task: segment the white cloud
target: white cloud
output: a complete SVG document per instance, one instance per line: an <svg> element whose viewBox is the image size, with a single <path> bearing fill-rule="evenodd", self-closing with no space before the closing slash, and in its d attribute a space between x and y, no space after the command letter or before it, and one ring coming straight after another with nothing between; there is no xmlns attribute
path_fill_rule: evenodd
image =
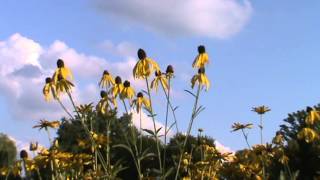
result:
<svg viewBox="0 0 320 180"><path fill-rule="evenodd" d="M23 36L17 33L5 40L0 42L0 93L5 98L5 102L13 119L22 120L38 120L44 118L51 120L54 119L59 119L64 115L66 115L58 104L53 102L49 103L45 103L42 93L42 88L46 77L51 76L56 66L56 59L63 58L67 66L71 68L75 76L75 83L74 96L77 103L86 103L96 101L99 95L99 89L97 84L104 69L106 69L115 74L120 74L126 79L132 79L132 72L127 70L132 68L136 61L132 58L127 57L127 60L120 62L114 62L101 58L80 53L69 47L63 42L58 40L52 43L49 47L45 47L31 39ZM66 103L66 107L71 107L71 103ZM66 100L65 96L62 100Z"/></svg>
<svg viewBox="0 0 320 180"><path fill-rule="evenodd" d="M116 55L127 56L136 56L137 46L129 42L124 41L119 43L120 44L115 44L111 41L109 40L105 40L100 44L100 48L109 52Z"/></svg>
<svg viewBox="0 0 320 180"><path fill-rule="evenodd" d="M152 118L148 116L142 110L141 115L141 128L143 129L147 129L153 131L154 131L154 124ZM136 129L140 129L140 114L139 114L135 111L131 111L132 113L132 118L133 124L138 128ZM156 128L157 129L161 128L159 135L164 135L165 133L165 125L160 122L156 120L155 122ZM167 135L168 137L172 137L173 135L172 129L171 131L170 129Z"/></svg>
<svg viewBox="0 0 320 180"><path fill-rule="evenodd" d="M116 21L120 19L126 21L122 24L127 24L128 21L138 25L142 25L147 29L165 34L171 36L191 35L218 38L227 38L239 32L247 23L253 11L251 4L248 0L168 0L155 1L145 0L110 0L106 1L102 0L94 0L97 9L111 17Z"/></svg>

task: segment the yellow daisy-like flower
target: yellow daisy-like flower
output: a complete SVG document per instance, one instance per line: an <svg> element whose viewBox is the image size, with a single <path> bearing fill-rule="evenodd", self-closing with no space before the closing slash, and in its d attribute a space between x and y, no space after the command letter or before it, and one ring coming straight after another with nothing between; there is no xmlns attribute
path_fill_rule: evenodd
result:
<svg viewBox="0 0 320 180"><path fill-rule="evenodd" d="M174 70L172 65L168 65L166 71L166 76L169 80L169 78L173 78L174 74Z"/></svg>
<svg viewBox="0 0 320 180"><path fill-rule="evenodd" d="M155 61L150 58L147 57L146 53L143 49L139 49L137 54L139 59L135 66L133 70L133 77L135 78L142 79L150 76L151 73L156 70L160 70L159 66Z"/></svg>
<svg viewBox="0 0 320 180"><path fill-rule="evenodd" d="M43 129L44 128L46 129L51 128L55 129L59 127L60 126L60 122L58 121L54 121L40 120L38 124L32 127L35 128L39 128L39 130Z"/></svg>
<svg viewBox="0 0 320 180"><path fill-rule="evenodd" d="M271 109L266 106L262 105L264 106L253 107L252 110L254 112L258 113L260 115L264 114L269 111L271 111Z"/></svg>
<svg viewBox="0 0 320 180"><path fill-rule="evenodd" d="M124 87L122 83L122 81L120 77L118 75L115 79L115 85L111 88L111 92L112 94L115 98L120 94L121 94L122 91Z"/></svg>
<svg viewBox="0 0 320 180"><path fill-rule="evenodd" d="M31 142L29 148L30 151L36 151L38 148L38 142Z"/></svg>
<svg viewBox="0 0 320 180"><path fill-rule="evenodd" d="M303 128L298 134L297 136L299 140L303 139L308 143L310 143L314 141L319 139L319 134L314 130L310 128Z"/></svg>
<svg viewBox="0 0 320 180"><path fill-rule="evenodd" d="M130 82L126 80L125 82L124 80L123 87L124 87L121 92L120 97L122 99L126 99L124 98L130 99L130 100L134 97L135 93L134 89L130 86Z"/></svg>
<svg viewBox="0 0 320 180"><path fill-rule="evenodd" d="M305 120L305 122L309 125L313 125L315 122L320 121L320 112L311 108L312 107L308 107L307 110L308 114Z"/></svg>
<svg viewBox="0 0 320 180"><path fill-rule="evenodd" d="M73 76L71 70L67 67L65 65L63 60L62 59L58 59L57 62L57 69L56 69L54 74L53 77L54 82L56 83L58 80L59 75L60 75L64 78L63 79L73 80Z"/></svg>
<svg viewBox="0 0 320 180"><path fill-rule="evenodd" d="M158 70L156 71L155 72L155 78L151 83L151 89L155 89L157 92L158 88L160 82L161 84L166 91L168 89L168 85L167 80L164 74L160 72L162 71Z"/></svg>
<svg viewBox="0 0 320 180"><path fill-rule="evenodd" d="M205 47L203 45L199 45L201 46L198 46L198 53L199 53L195 59L192 65L192 67L197 68L204 68L207 63L208 65L209 61L209 57L207 53L205 51Z"/></svg>
<svg viewBox="0 0 320 180"><path fill-rule="evenodd" d="M115 85L114 79L113 78L110 73L109 73L106 69L103 73L102 77L99 83L99 86L102 88L108 88L114 85Z"/></svg>
<svg viewBox="0 0 320 180"><path fill-rule="evenodd" d="M140 91L137 95L137 97L134 101L133 99L133 106L136 106L136 110L138 114L141 110L142 106L143 106L148 109L150 109L150 103L149 99L143 97L143 93L141 92Z"/></svg>
<svg viewBox="0 0 320 180"><path fill-rule="evenodd" d="M249 123L248 124L234 123L232 126L233 132L236 131L244 129L251 129L253 126L253 124Z"/></svg>
<svg viewBox="0 0 320 180"><path fill-rule="evenodd" d="M107 93L108 92L102 91L100 93L101 99L98 103L96 107L96 110L102 114L103 115L108 115L110 111L114 108L117 108L117 103L115 99L116 98L110 98Z"/></svg>
<svg viewBox="0 0 320 180"><path fill-rule="evenodd" d="M206 75L205 74L205 70L204 68L200 68L198 71L198 74L194 75L191 80L191 87L194 88L195 84L198 83L203 86L205 86L207 91L208 91L209 87L210 87L210 83Z"/></svg>
<svg viewBox="0 0 320 180"><path fill-rule="evenodd" d="M45 86L43 88L43 94L46 101L50 101L52 97L55 98L56 98L56 93L55 86L51 78L49 77L47 77L45 81Z"/></svg>
<svg viewBox="0 0 320 180"><path fill-rule="evenodd" d="M65 79L64 79L62 75L59 75L58 78L58 80L56 84L56 92L57 96L60 96L60 94L66 92L64 93L69 93L74 86L69 80Z"/></svg>

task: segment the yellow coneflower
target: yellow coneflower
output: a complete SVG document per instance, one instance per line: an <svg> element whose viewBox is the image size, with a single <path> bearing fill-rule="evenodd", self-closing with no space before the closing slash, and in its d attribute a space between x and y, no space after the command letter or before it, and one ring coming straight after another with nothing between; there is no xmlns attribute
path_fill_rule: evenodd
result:
<svg viewBox="0 0 320 180"><path fill-rule="evenodd" d="M320 112L311 108L312 107L308 107L307 110L308 114L305 120L305 122L309 125L313 125L315 122L320 121Z"/></svg>
<svg viewBox="0 0 320 180"><path fill-rule="evenodd" d="M102 88L108 88L114 85L115 83L113 78L110 73L109 73L106 69L103 73L102 77L99 83L99 86Z"/></svg>
<svg viewBox="0 0 320 180"><path fill-rule="evenodd" d="M249 123L248 124L234 123L232 126L232 130L233 128L232 132L233 132L244 129L251 129L253 126L253 124Z"/></svg>
<svg viewBox="0 0 320 180"><path fill-rule="evenodd" d="M264 106L253 107L252 110L254 112L258 113L260 115L264 114L269 111L271 111L271 109L266 106L262 105Z"/></svg>
<svg viewBox="0 0 320 180"><path fill-rule="evenodd" d="M73 78L73 76L71 70L67 67L65 65L63 60L62 59L58 59L57 62L57 69L56 69L54 74L53 77L54 82L56 83L58 80L59 75L61 75L63 78L64 79L72 80Z"/></svg>
<svg viewBox="0 0 320 180"><path fill-rule="evenodd" d="M32 127L35 128L39 128L39 130L43 129L44 128L46 129L51 128L55 129L59 127L60 126L60 122L58 121L54 121L40 120L38 124Z"/></svg>
<svg viewBox="0 0 320 180"><path fill-rule="evenodd" d="M308 143L314 142L314 141L319 139L319 134L314 130L310 128L304 128L301 130L300 131L297 136L298 138L298 139L302 140L302 139L306 141Z"/></svg>
<svg viewBox="0 0 320 180"><path fill-rule="evenodd" d="M172 65L168 65L166 71L166 76L168 79L173 77L174 75L174 70Z"/></svg>
<svg viewBox="0 0 320 180"><path fill-rule="evenodd" d="M141 92L140 91L137 95L137 97L134 101L133 99L133 106L136 106L136 110L138 114L141 110L142 106L143 106L148 109L150 109L150 101L146 98L143 97L143 93Z"/></svg>
<svg viewBox="0 0 320 180"><path fill-rule="evenodd" d="M133 70L133 77L135 78L142 79L150 76L150 75L153 71L158 70L160 69L158 64L153 60L152 59L147 57L146 53L143 49L139 49L137 54L139 59L135 66Z"/></svg>
<svg viewBox="0 0 320 180"><path fill-rule="evenodd" d="M112 94L115 98L120 94L121 94L122 91L124 87L123 86L122 82L121 77L117 76L115 79L115 85L111 88L111 92Z"/></svg>
<svg viewBox="0 0 320 180"><path fill-rule="evenodd" d="M159 81L165 90L169 89L168 88L168 85L167 80L164 74L159 70L158 70L156 71L155 72L155 78L151 83L151 89L155 89L157 91L158 89L159 83Z"/></svg>
<svg viewBox="0 0 320 180"><path fill-rule="evenodd" d="M45 86L43 88L43 94L46 101L50 101L52 97L55 98L56 98L56 93L55 86L51 78L49 77L48 76L45 80Z"/></svg>
<svg viewBox="0 0 320 180"><path fill-rule="evenodd" d="M121 92L120 97L122 99L126 99L124 98L130 99L130 100L134 97L135 93L134 89L130 86L130 82L126 80L125 82L124 80L123 87L124 87Z"/></svg>
<svg viewBox="0 0 320 180"><path fill-rule="evenodd" d="M60 96L60 94L65 92L68 93L71 91L72 87L74 87L74 86L69 80L65 79L64 79L62 75L58 75L58 79L56 85L56 90L57 96Z"/></svg>
<svg viewBox="0 0 320 180"><path fill-rule="evenodd" d="M204 68L206 64L210 63L209 62L209 58L208 55L205 51L205 47L203 45L199 45L201 46L198 46L198 53L199 53L195 59L192 65L192 67L197 68Z"/></svg>
<svg viewBox="0 0 320 180"><path fill-rule="evenodd" d="M198 83L203 86L205 86L207 91L208 91L209 87L210 87L210 83L205 73L205 69L203 68L199 68L198 73L199 74L194 75L191 80L191 87L194 88L195 84Z"/></svg>
<svg viewBox="0 0 320 180"><path fill-rule="evenodd" d="M112 109L112 108L117 108L117 104L115 98L112 97L112 98L108 96L107 92L105 91L101 91L100 93L101 99L98 103L96 107L96 110L102 114L103 115L108 115L109 113ZM112 106L113 104L113 107Z"/></svg>
<svg viewBox="0 0 320 180"><path fill-rule="evenodd" d="M29 148L30 151L36 151L38 148L38 142L31 142Z"/></svg>

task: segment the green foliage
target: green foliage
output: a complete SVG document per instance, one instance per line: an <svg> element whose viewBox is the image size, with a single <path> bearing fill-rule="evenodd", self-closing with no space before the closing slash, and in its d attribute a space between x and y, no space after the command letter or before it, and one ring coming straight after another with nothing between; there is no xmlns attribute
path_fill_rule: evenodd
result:
<svg viewBox="0 0 320 180"><path fill-rule="evenodd" d="M308 143L302 139L299 139L297 136L300 131L305 127L309 127L315 130L320 135L320 123L318 122L311 126L306 124L305 120L308 114L306 110L301 110L296 112L288 114L288 118L285 119L286 124L281 125L280 133L284 136L286 142L285 151L290 160L289 165L293 171L299 171L298 179L312 179L320 176L320 144L319 140L314 141L310 143ZM320 109L320 105L318 105L313 108L319 111Z"/></svg>
<svg viewBox="0 0 320 180"><path fill-rule="evenodd" d="M17 150L15 144L7 135L0 133L0 168L2 167L14 165L13 164L16 158Z"/></svg>

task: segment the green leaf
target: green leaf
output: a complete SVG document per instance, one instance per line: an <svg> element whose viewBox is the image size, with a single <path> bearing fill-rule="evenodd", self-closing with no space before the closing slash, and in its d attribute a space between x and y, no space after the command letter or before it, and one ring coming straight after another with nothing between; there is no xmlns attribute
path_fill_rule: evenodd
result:
<svg viewBox="0 0 320 180"><path fill-rule="evenodd" d="M155 136L154 132L148 129L141 129L146 132L147 132L147 133L152 135Z"/></svg>
<svg viewBox="0 0 320 180"><path fill-rule="evenodd" d="M185 91L192 95L192 96L196 98L196 95L190 91L188 90L183 90Z"/></svg>

